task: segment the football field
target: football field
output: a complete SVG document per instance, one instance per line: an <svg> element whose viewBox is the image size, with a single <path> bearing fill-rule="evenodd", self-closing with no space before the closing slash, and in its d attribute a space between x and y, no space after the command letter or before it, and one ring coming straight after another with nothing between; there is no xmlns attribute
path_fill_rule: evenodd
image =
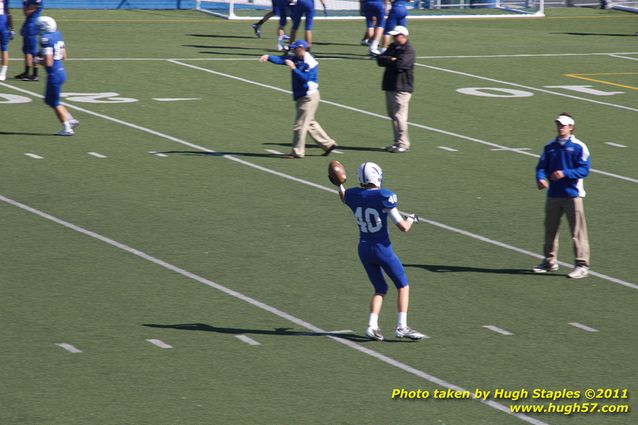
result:
<svg viewBox="0 0 638 425"><path fill-rule="evenodd" d="M280 154L289 152L294 113L288 68L256 61L262 53L275 54L275 19L263 26L263 38L256 39L248 22L231 22L190 11L46 11L57 21L67 46L65 104L81 124L72 138L55 137L60 125L42 99L45 76L39 82L3 81L0 89L0 425L184 425L229 424L628 425L637 423L638 359L638 41L638 14L574 8L549 10L546 18L409 21L410 38L418 56L409 118L412 147L408 154L389 154L382 149L393 141L381 86L382 71L359 44L363 22L315 22L313 53L319 61L320 104L317 119L340 147L327 159L309 138L304 160L282 160ZM391 287L379 320L387 341L369 341L364 334L372 289L356 254L358 231L350 210L341 204L326 175L329 159L342 161L354 186L358 164L372 160L384 169L384 185L397 193L400 210L417 213L424 221L405 234L392 230L393 246L405 266L411 285L409 324L429 337L418 342L394 339L396 291ZM574 113L577 137L590 147L592 171L585 181L585 204L592 255L591 276L576 281L566 277L574 262L567 222L563 222L558 273L536 275L530 269L541 261L545 193L536 189L534 170L542 147L555 136L554 118L563 111ZM492 391L487 399L437 399L434 394L468 390ZM560 412L513 414L510 406L551 405ZM21 73L20 41L12 41L10 75ZM428 399L392 399L393 389L428 392ZM533 398L533 390L579 392L580 397ZM518 400L495 396L495 390L528 390L529 397ZM565 405L595 411L565 414Z"/></svg>

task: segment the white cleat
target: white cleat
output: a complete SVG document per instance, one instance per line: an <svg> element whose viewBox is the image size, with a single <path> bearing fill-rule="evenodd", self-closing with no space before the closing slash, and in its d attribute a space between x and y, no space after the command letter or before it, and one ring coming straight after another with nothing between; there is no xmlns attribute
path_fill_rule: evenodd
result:
<svg viewBox="0 0 638 425"><path fill-rule="evenodd" d="M380 328L373 329L372 327L367 327L365 334L370 338L376 340L381 341L385 340L381 332Z"/></svg>
<svg viewBox="0 0 638 425"><path fill-rule="evenodd" d="M6 79L6 74L0 74L0 81L5 81Z"/></svg>
<svg viewBox="0 0 638 425"><path fill-rule="evenodd" d="M369 55L371 56L375 56L375 57L380 55L381 53L382 52L378 49L371 49L373 48L369 49Z"/></svg>
<svg viewBox="0 0 638 425"><path fill-rule="evenodd" d="M278 51L283 51L285 50L285 46L283 42L278 42L276 47Z"/></svg>
<svg viewBox="0 0 638 425"><path fill-rule="evenodd" d="M76 120L77 119L73 119L69 121L69 123L71 127L71 129L75 129L76 128L80 125L80 121Z"/></svg>
<svg viewBox="0 0 638 425"><path fill-rule="evenodd" d="M588 276L589 274L588 267L584 266L576 266L573 271L568 274L567 276L568 278L577 279L584 278Z"/></svg>
<svg viewBox="0 0 638 425"><path fill-rule="evenodd" d="M539 264L539 265L532 268L533 273L541 273L554 272L558 270L559 268L558 264L554 263L552 264L547 264L544 260L543 262Z"/></svg>
<svg viewBox="0 0 638 425"><path fill-rule="evenodd" d="M425 335L419 332L408 327L405 327L401 328L397 328L395 331L395 336L398 338L408 338L414 340L419 340L425 338Z"/></svg>
<svg viewBox="0 0 638 425"><path fill-rule="evenodd" d="M68 129L63 128L63 129L59 131L56 135L61 136L73 136L74 134L74 132L72 128L68 128Z"/></svg>

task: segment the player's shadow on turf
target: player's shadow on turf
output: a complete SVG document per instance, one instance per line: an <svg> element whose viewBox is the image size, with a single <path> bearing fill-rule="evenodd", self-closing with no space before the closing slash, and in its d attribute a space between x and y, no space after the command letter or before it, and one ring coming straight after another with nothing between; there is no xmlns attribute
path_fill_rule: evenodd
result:
<svg viewBox="0 0 638 425"><path fill-rule="evenodd" d="M339 145L336 150L347 151L345 150L358 151L384 152L386 152L386 149L381 147L369 147L347 146ZM291 143L279 143L267 142L262 145L279 146L284 146L289 147ZM309 150L315 149L319 149L319 147L310 145L305 148ZM331 155L334 156L336 155Z"/></svg>
<svg viewBox="0 0 638 425"><path fill-rule="evenodd" d="M622 37L636 37L635 33L597 33L575 32L562 32L560 33L551 33L554 34L575 35L578 36L601 36Z"/></svg>
<svg viewBox="0 0 638 425"><path fill-rule="evenodd" d="M353 334L348 334L324 332L295 331L290 328L276 328L272 330L266 329L252 329L224 327L217 327L202 323L186 323L184 324L170 324L166 325L156 324L143 324L145 327L194 331L212 332L216 333L236 335L247 335L245 334L260 335L291 336L308 336L312 337L321 336L331 336L346 339L357 342L366 342L371 340L366 337Z"/></svg>
<svg viewBox="0 0 638 425"><path fill-rule="evenodd" d="M187 36L197 37L214 38L218 38L229 39L227 38L236 39L250 39L254 40L257 38L254 36L248 36L228 35L206 34L184 34Z"/></svg>
<svg viewBox="0 0 638 425"><path fill-rule="evenodd" d="M482 268L466 266L437 265L433 264L403 264L404 267L420 268L437 273L462 273L466 272L479 273L500 274L519 275L540 275L529 269L511 269ZM545 276L557 276L556 274L546 273Z"/></svg>
<svg viewBox="0 0 638 425"><path fill-rule="evenodd" d="M11 135L32 136L57 136L56 134L52 133L44 133L24 132L10 132L0 131L0 135Z"/></svg>

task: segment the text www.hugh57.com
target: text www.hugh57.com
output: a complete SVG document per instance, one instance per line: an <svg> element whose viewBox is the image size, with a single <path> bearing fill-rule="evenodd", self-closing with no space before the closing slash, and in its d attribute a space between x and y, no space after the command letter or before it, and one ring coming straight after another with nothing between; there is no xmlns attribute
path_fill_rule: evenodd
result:
<svg viewBox="0 0 638 425"><path fill-rule="evenodd" d="M509 405L511 413L518 413L557 414L570 415L578 413L583 414L595 414L628 413L630 409L628 404L610 404L588 403L555 404L551 402L547 404Z"/></svg>

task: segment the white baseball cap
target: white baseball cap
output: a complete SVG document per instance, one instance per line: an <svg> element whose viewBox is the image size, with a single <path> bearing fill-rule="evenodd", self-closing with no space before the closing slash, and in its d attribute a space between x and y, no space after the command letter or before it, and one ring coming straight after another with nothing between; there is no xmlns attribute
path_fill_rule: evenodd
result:
<svg viewBox="0 0 638 425"><path fill-rule="evenodd" d="M566 115L561 115L554 120L562 125L575 125L575 121L570 117Z"/></svg>
<svg viewBox="0 0 638 425"><path fill-rule="evenodd" d="M393 30L388 32L389 35L395 36L401 34L407 37L409 34L408 29L404 26L395 26Z"/></svg>

